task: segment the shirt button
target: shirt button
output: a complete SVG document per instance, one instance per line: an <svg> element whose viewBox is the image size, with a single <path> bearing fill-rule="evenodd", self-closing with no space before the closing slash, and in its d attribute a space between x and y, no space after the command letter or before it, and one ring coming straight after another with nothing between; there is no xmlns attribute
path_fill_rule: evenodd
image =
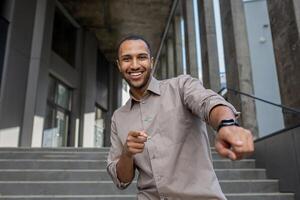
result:
<svg viewBox="0 0 300 200"><path fill-rule="evenodd" d="M147 103L145 101L141 101L142 105L143 104Z"/></svg>

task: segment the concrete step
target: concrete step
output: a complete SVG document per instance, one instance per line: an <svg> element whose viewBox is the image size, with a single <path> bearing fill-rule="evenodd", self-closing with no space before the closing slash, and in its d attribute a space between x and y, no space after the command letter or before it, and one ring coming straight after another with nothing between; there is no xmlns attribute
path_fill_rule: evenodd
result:
<svg viewBox="0 0 300 200"><path fill-rule="evenodd" d="M223 160L213 160L213 165L215 169L245 169L243 168L248 169L255 168L255 160L253 159L246 159L238 161L225 160L225 159Z"/></svg>
<svg viewBox="0 0 300 200"><path fill-rule="evenodd" d="M262 179L266 179L266 170L264 169L215 169L215 172L219 180L241 180L239 179L245 180L258 179L258 180Z"/></svg>
<svg viewBox="0 0 300 200"><path fill-rule="evenodd" d="M61 158L72 159L77 158L88 159L92 158L97 159L106 159L108 155L108 154L107 150L99 149L101 148L97 149L91 148L93 149L87 149L77 150L76 152L76 149L70 150L72 149L66 149L66 152L61 149L53 149L52 151L47 149L43 150L42 149L30 150L24 150L24 151L16 149L12 149L10 152L8 149L0 149L0 159L38 159L45 158L50 159ZM228 158L224 158L220 156L217 152L212 152L212 156L213 160L229 160Z"/></svg>
<svg viewBox="0 0 300 200"><path fill-rule="evenodd" d="M226 193L249 193L253 192L256 193L260 193L277 192L279 189L278 180L273 180L267 179L265 180L221 180L219 181L223 192Z"/></svg>
<svg viewBox="0 0 300 200"><path fill-rule="evenodd" d="M53 181L41 181L37 182L27 181L20 181L16 182L7 181L3 182L0 182L0 194L3 195L91 195L89 194L98 195L126 195L128 194L133 195L137 193L136 183L134 182L125 190L120 190L113 185L112 181L77 181L79 182L73 181L59 181L61 182Z"/></svg>
<svg viewBox="0 0 300 200"><path fill-rule="evenodd" d="M239 193L235 194L225 194L228 200L295 200L294 194L292 193Z"/></svg>
<svg viewBox="0 0 300 200"><path fill-rule="evenodd" d="M54 195L56 196L50 195L26 195L28 196L20 195L6 195L4 196L0 196L0 199L7 200L39 200L37 199L46 200L99 200L119 200L117 199L126 200L136 200L136 195ZM225 194L228 200L294 200L294 194L290 193L239 193L235 194Z"/></svg>
<svg viewBox="0 0 300 200"><path fill-rule="evenodd" d="M137 190L136 185L136 181L132 184L125 190L120 190L115 187L111 181L52 181L42 181L38 182L32 181L0 181L0 194L5 195L87 195L92 194L96 195L125 194L136 194ZM247 193L252 192L257 193L278 192L278 180L239 180L237 181L220 181L221 187L224 193Z"/></svg>
<svg viewBox="0 0 300 200"><path fill-rule="evenodd" d="M56 148L46 147L42 148L36 147L30 148L32 147L20 147L16 148L12 147L0 147L0 152L63 152L61 153L70 152L104 152L108 153L110 149L110 147L93 148L71 147L62 147ZM214 147L212 147L211 150L212 153L216 153L216 151Z"/></svg>
<svg viewBox="0 0 300 200"><path fill-rule="evenodd" d="M0 159L0 169L15 169L17 168L32 169L36 168L41 169L51 169L55 168L62 169L106 169L106 159L101 159L101 157L88 154L84 159L78 159L78 157L74 156L66 158L59 157L53 156L55 157L50 156L46 156L42 159L43 158L37 159L30 158L22 159ZM250 169L255 167L255 160L243 160L239 161L221 160L214 160L213 163L215 169Z"/></svg>
<svg viewBox="0 0 300 200"><path fill-rule="evenodd" d="M1 152L0 150L0 159L6 159L10 160L21 159L23 160L28 159L28 160L33 159L44 159L53 160L57 159L68 160L76 160L74 159L81 160L106 160L108 154L105 152L20 152L16 151L12 152Z"/></svg>
<svg viewBox="0 0 300 200"><path fill-rule="evenodd" d="M92 148L70 147L51 148L42 148L20 147L16 148L12 147L0 147L0 152L63 152L61 153L70 152L104 152L108 153L109 149L109 147L96 148Z"/></svg>
<svg viewBox="0 0 300 200"><path fill-rule="evenodd" d="M19 170L0 170L0 181L55 181L109 181L111 180L109 176L106 171L107 170L101 169L103 170L54 170L56 169L42 170L38 169L32 170L21 169Z"/></svg>
<svg viewBox="0 0 300 200"><path fill-rule="evenodd" d="M109 200L119 199L126 200L131 200L136 199L136 181L127 189L122 191L115 187L106 171L106 159L108 154L109 148L0 148L0 199L17 200L35 200L39 199L48 200L69 200L73 199L92 200L98 199ZM225 158L221 158L216 152L213 147L212 150L213 163L216 174L220 181L221 187L229 200L294 200L294 194L286 193L288 194L278 193L278 180L266 180L266 171L263 169L255 169L255 160L251 159L246 159L239 161L231 161Z"/></svg>
<svg viewBox="0 0 300 200"><path fill-rule="evenodd" d="M101 180L110 181L111 179L107 173L105 169L64 169L66 170L60 169L41 169L38 168L34 169L4 169L0 170L0 181L24 181L28 180L35 181L64 181L62 180L69 181L96 181ZM236 169L224 170L216 169L216 174L219 180L240 180L238 179L247 180L251 180L256 179L260 180L262 179L266 179L266 173L264 169Z"/></svg>
<svg viewBox="0 0 300 200"><path fill-rule="evenodd" d="M1 159L0 162L0 169L101 169L105 168L106 164L106 160L63 160L45 159L41 160L29 159L21 159L15 160L5 159Z"/></svg>
<svg viewBox="0 0 300 200"><path fill-rule="evenodd" d="M28 152L37 151L43 151L43 152L47 151L54 152L58 151L63 152L95 152L93 151L100 152L98 151L104 152L108 152L110 148L111 147L105 147L97 148L91 147L93 148L83 147L85 148L79 147L54 147L56 148L46 147L41 148L39 147L17 147L19 148L11 147L0 147L0 151L19 151L24 152L24 151ZM215 147L212 147L210 148L212 152L216 152Z"/></svg>
<svg viewBox="0 0 300 200"><path fill-rule="evenodd" d="M136 200L136 195L54 195L25 195L27 196L21 195L7 195L3 196L0 196L0 199L7 200L52 200L120 200Z"/></svg>

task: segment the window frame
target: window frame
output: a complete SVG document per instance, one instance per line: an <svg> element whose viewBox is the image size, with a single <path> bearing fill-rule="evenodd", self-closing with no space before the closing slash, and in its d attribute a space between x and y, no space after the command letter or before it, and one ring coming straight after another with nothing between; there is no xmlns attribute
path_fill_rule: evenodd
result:
<svg viewBox="0 0 300 200"><path fill-rule="evenodd" d="M49 84L47 98L47 100L46 113L48 108L51 112L54 112L54 116L52 113L51 124L51 126L57 127L58 126L56 118L58 112L60 112L64 114L68 119L66 124L67 128L67 130L64 136L64 140L62 146L63 147L69 146L70 142L70 135L72 112L72 105L73 89L54 76L50 74L49 79L50 79ZM68 109L62 106L57 103L58 93L58 86L61 85L66 88L69 93L68 102ZM51 95L49 91L51 82L52 80L54 84L54 91L52 91L52 97L48 96ZM45 125L47 124L44 124L43 132L42 141L44 141L44 137Z"/></svg>

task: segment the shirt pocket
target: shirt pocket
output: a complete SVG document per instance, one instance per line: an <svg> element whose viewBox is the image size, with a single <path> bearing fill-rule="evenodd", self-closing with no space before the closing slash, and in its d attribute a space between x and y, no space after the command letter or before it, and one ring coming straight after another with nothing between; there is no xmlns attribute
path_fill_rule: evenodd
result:
<svg viewBox="0 0 300 200"><path fill-rule="evenodd" d="M186 138L186 134L190 131L187 129L189 121L182 107L173 107L173 108L166 110L161 110L159 117L159 129L161 138L163 143L167 145L168 144L176 144L184 142Z"/></svg>

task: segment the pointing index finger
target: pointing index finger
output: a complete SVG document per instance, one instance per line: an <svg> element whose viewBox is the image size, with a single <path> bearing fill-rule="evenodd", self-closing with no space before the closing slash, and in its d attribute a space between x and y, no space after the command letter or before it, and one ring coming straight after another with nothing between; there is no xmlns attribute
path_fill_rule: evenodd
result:
<svg viewBox="0 0 300 200"><path fill-rule="evenodd" d="M141 136L146 138L149 136L143 131L130 131L129 135L133 137L137 137Z"/></svg>
<svg viewBox="0 0 300 200"><path fill-rule="evenodd" d="M140 131L140 136L143 136L147 138L148 136L144 131Z"/></svg>

